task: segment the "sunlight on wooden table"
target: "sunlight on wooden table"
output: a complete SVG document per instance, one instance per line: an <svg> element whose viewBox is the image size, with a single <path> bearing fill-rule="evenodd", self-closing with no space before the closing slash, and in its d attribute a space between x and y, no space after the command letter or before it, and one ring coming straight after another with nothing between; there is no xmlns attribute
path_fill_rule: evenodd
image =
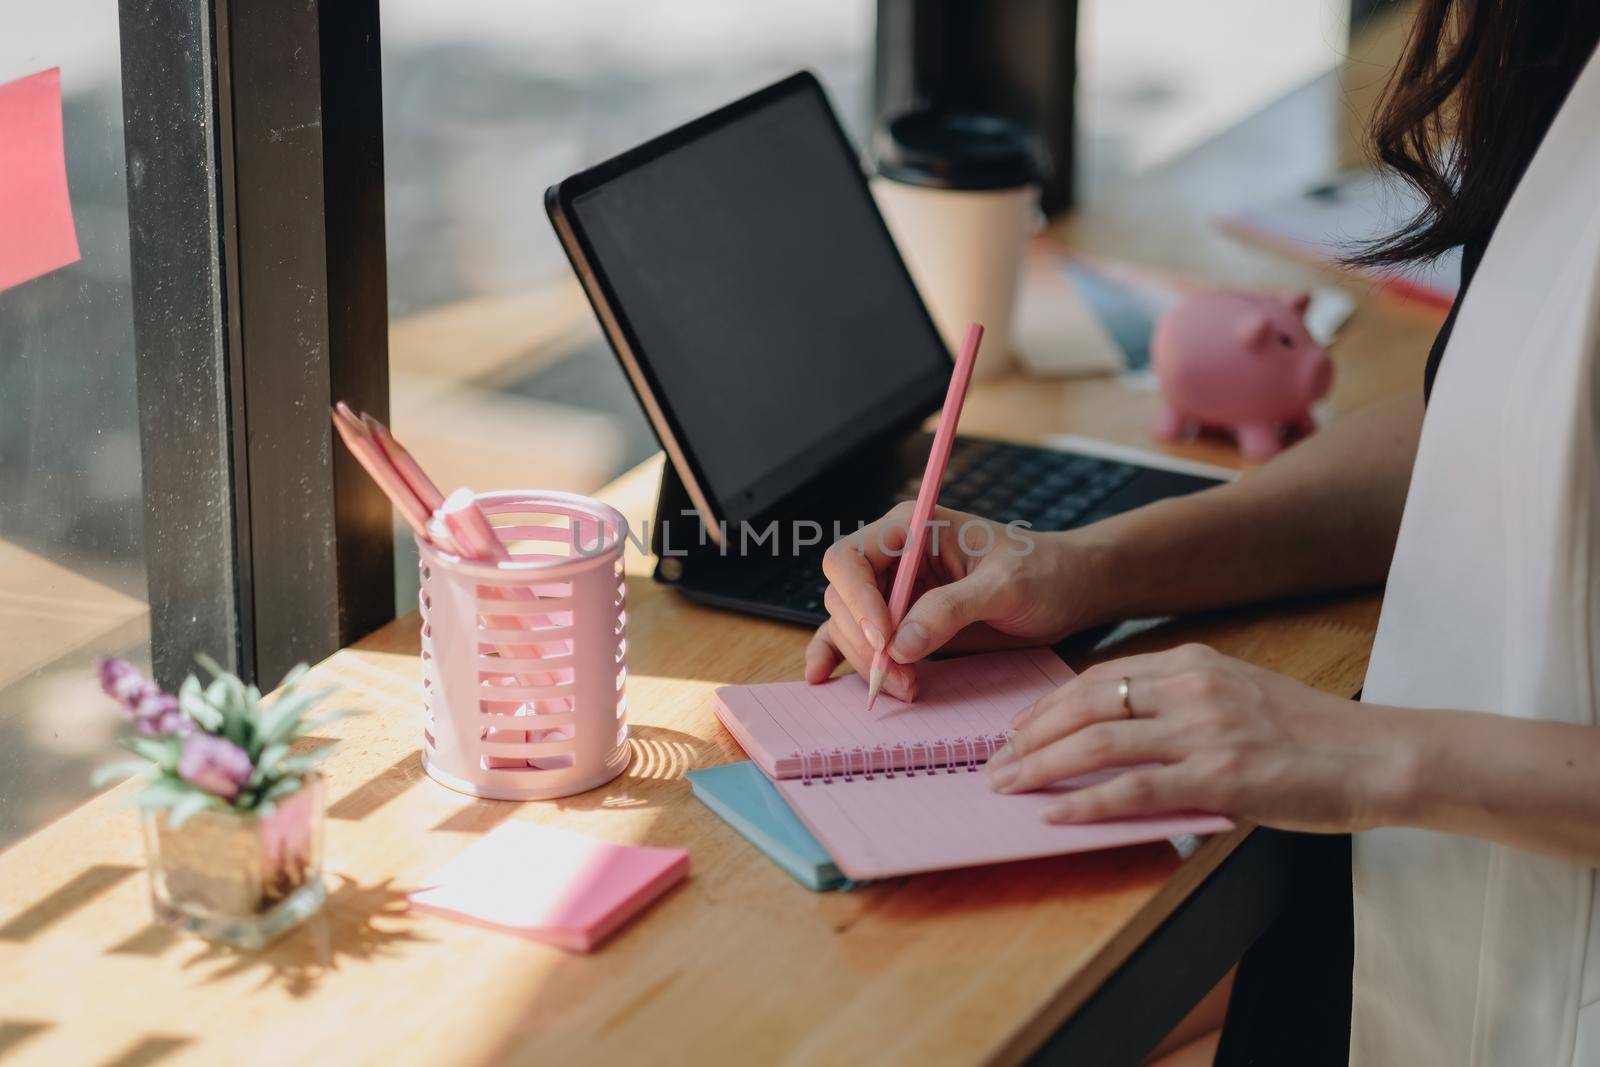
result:
<svg viewBox="0 0 1600 1067"><path fill-rule="evenodd" d="M17 1043L7 1064L94 1062L123 1054L134 1041L163 1041L160 1063L388 1062L397 1064L552 1059L752 1062L787 1048L791 1062L836 1061L868 1046L884 1062L1010 1060L1055 1025L1215 864L1239 836L1216 837L1186 864L1164 845L894 881L848 893L810 894L690 797L683 771L742 758L708 708L714 685L793 677L806 634L799 629L697 608L647 579L648 562L630 549L628 594L633 643L629 676L632 764L621 778L589 794L538 805L476 801L427 781L420 768L416 618L410 615L316 668L312 681L339 686L334 702L367 713L329 729L343 740L329 761L328 909L259 955L233 953L151 925L134 814L103 797L0 855L0 964L5 1019L38 1028ZM590 958L403 909L403 893L485 831L510 818L531 818L618 842L682 846L692 853L692 877ZM1196 636L1337 691L1358 684L1376 608L1371 597L1283 610L1269 627L1249 615L1189 623L1138 639L1147 646ZM650 508L659 460L626 476L605 495L635 520ZM884 1033L883 1018L919 1021Z"/></svg>

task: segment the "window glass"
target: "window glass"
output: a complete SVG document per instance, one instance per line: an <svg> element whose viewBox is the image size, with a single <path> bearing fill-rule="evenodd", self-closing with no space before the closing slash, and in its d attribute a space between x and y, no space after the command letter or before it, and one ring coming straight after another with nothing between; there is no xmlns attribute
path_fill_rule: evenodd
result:
<svg viewBox="0 0 1600 1067"><path fill-rule="evenodd" d="M1100 191L1114 189L1116 180L1165 164L1295 88L1336 67L1346 50L1349 0L1106 0L1080 0L1078 109L1081 190L1089 201ZM1308 136L1331 136L1332 130L1317 130Z"/></svg>
<svg viewBox="0 0 1600 1067"><path fill-rule="evenodd" d="M697 0L668 4L612 0L577 4L555 0L383 0L382 17L393 425L445 489L544 488L590 492L656 451L655 440L597 327L546 218L541 197L549 184L802 67L816 71L858 144L870 114L874 4L869 0ZM398 607L404 612L415 605L415 553L406 535L398 546Z"/></svg>
<svg viewBox="0 0 1600 1067"><path fill-rule="evenodd" d="M546 220L541 197L548 184L805 65L818 73L858 144L870 121L875 3L870 0L690 0L669 5L620 0L573 4L555 0L384 0L382 11L393 424L445 488L541 487L590 492L656 450L654 439L600 334ZM1080 186L1087 200L1121 179L1159 166L1336 64L1343 49L1347 0L1082 0L1079 40ZM414 555L406 535L398 553L398 609L415 605Z"/></svg>
<svg viewBox="0 0 1600 1067"><path fill-rule="evenodd" d="M0 3L0 87L2 138L26 139L24 166L49 171L52 138L36 124L60 122L69 210L64 222L78 256L62 266L57 226L36 224L54 216L49 191L30 204L0 204L0 354L0 848L89 796L92 770L110 756L119 724L114 707L100 696L89 665L96 653L120 654L148 667L146 578L141 545L143 521L135 382L116 0L56 0L43 4ZM52 91L19 93L15 82L59 67L60 104ZM27 228L16 223L19 208L31 217Z"/></svg>

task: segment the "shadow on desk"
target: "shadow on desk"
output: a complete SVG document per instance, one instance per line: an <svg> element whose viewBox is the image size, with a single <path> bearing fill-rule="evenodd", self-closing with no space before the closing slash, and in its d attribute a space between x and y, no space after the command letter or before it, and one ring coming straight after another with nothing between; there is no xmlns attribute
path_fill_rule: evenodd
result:
<svg viewBox="0 0 1600 1067"><path fill-rule="evenodd" d="M1023 910L1045 898L1070 896L1089 913L1094 911L1098 899L1108 896L1131 877L1168 877L1182 862L1175 849L1165 841L1111 850L977 867L893 880L856 891L884 895L875 917L887 922L912 926L955 912Z"/></svg>
<svg viewBox="0 0 1600 1067"><path fill-rule="evenodd" d="M418 916L408 910L407 889L394 887L392 878L364 885L347 876L337 874L338 884L330 889L324 909L265 950L243 950L211 941L181 964L185 971L204 971L206 983L221 982L240 974L260 974L259 989L277 985L294 998L303 998L315 993L326 976L356 963L369 963L399 954L406 948L430 941L414 929ZM175 945L182 937L161 927L150 927L159 934L167 934ZM127 951L123 945L109 951Z"/></svg>

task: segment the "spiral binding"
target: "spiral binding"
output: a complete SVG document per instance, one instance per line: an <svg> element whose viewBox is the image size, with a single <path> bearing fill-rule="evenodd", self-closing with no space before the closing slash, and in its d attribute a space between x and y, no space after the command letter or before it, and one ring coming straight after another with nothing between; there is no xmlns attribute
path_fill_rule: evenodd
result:
<svg viewBox="0 0 1600 1067"><path fill-rule="evenodd" d="M1012 738L1011 731L969 735L923 742L883 744L793 751L791 758L800 761L800 778L802 786L810 786L816 781L830 785L837 779L848 783L858 776L870 781L879 774L891 779L899 772L914 778L919 771L925 774L973 772Z"/></svg>

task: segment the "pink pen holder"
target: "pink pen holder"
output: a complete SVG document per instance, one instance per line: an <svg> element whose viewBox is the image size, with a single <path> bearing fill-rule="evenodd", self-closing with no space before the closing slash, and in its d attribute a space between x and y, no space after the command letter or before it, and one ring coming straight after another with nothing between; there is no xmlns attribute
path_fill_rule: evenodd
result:
<svg viewBox="0 0 1600 1067"><path fill-rule="evenodd" d="M625 712L625 519L612 508L586 497L558 492L510 491L478 495L478 503L510 555L499 563L466 560L419 541L422 664L426 713L423 764L429 776L450 788L479 797L510 800L548 799L584 792L617 777L629 761Z"/></svg>

